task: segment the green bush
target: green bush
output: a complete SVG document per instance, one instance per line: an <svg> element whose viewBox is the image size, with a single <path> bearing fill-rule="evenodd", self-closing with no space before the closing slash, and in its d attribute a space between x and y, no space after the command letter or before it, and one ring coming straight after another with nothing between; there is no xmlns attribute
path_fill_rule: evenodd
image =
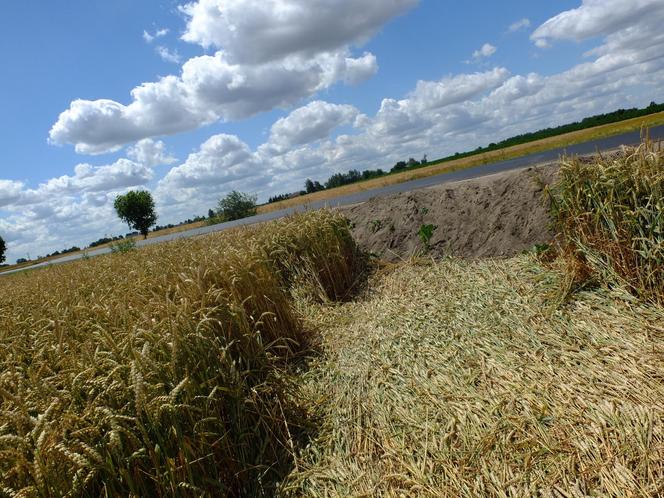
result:
<svg viewBox="0 0 664 498"><path fill-rule="evenodd" d="M256 206L257 196L236 191L232 191L225 197L220 200L218 204L217 219L221 221L231 221L256 215L257 211L257 204Z"/></svg>
<svg viewBox="0 0 664 498"><path fill-rule="evenodd" d="M126 253L131 251L136 248L136 244L134 240L130 238L124 239L117 242L111 244L110 247L112 253Z"/></svg>

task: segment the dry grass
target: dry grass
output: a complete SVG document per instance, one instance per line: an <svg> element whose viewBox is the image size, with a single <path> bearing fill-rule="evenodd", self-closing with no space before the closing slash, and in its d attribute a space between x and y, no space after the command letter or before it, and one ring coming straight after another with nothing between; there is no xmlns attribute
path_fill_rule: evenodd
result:
<svg viewBox="0 0 664 498"><path fill-rule="evenodd" d="M283 485L285 494L317 497L352 496L398 496L501 497L662 496L664 486L664 309L637 303L627 292L602 290L577 294L575 301L560 309L552 308L545 297L559 286L565 273L542 267L533 257L523 256L509 260L470 262L449 260L435 264L407 264L375 277L365 297L358 302L331 306L301 305L309 323L322 328L325 354L305 377L303 392L323 424L319 436L299 458L298 468Z"/></svg>
<svg viewBox="0 0 664 498"><path fill-rule="evenodd" d="M292 307L291 291L305 283L325 300L343 296L354 279L357 252L344 219L332 213L319 212L263 226L181 241L2 278L0 288L0 496L146 496L259 495L269 491L272 484L291 465L294 442L301 419L291 382L292 361L306 348L308 337Z"/></svg>
<svg viewBox="0 0 664 498"><path fill-rule="evenodd" d="M396 184L449 172L457 171L495 162L507 160L553 149L616 135L640 129L644 127L652 127L664 124L664 112L569 133L536 141L447 162L437 163L418 169L381 177L307 195L260 206L257 210L259 214L275 211L298 205L327 200L346 195Z"/></svg>
<svg viewBox="0 0 664 498"><path fill-rule="evenodd" d="M555 214L569 254L577 261L572 264L577 269L587 267L604 282L612 283L617 282L628 287L637 295L664 304L664 152L659 145L647 141L635 149L626 149L618 154L594 157L591 161L581 161L577 158L564 158L560 170L560 179L554 188L552 197Z"/></svg>

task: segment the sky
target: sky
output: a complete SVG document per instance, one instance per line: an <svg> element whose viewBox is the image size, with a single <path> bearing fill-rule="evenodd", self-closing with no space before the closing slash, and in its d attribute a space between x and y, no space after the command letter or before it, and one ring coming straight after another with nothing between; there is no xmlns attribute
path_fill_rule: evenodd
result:
<svg viewBox="0 0 664 498"><path fill-rule="evenodd" d="M154 195L161 225L204 214L232 189L255 194L264 202L270 195L301 190L307 177L323 182L335 172L391 167L396 161L426 155L431 159L471 149L521 133L574 121L593 114L664 101L664 0L557 0L553 2L515 0L460 2L445 0L74 0L63 2L24 1L4 4L0 18L0 56L3 63L0 84L0 235L8 245L7 260L34 257L75 245L83 247L100 237L128 232L113 211L113 198L131 189L147 189Z"/></svg>

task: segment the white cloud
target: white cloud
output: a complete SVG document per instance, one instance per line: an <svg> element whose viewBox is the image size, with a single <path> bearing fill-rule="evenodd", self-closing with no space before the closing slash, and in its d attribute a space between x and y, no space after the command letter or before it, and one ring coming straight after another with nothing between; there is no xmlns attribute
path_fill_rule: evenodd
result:
<svg viewBox="0 0 664 498"><path fill-rule="evenodd" d="M509 26L508 31L508 32L512 33L525 29L529 28L531 25L531 21L527 18L523 18L517 21L516 21Z"/></svg>
<svg viewBox="0 0 664 498"><path fill-rule="evenodd" d="M485 43L481 48L473 53L473 59L477 61L483 59L490 57L496 52L497 48L493 45L489 43Z"/></svg>
<svg viewBox="0 0 664 498"><path fill-rule="evenodd" d="M165 36L169 33L169 29L163 28L165 29L161 29L157 30L154 34L151 34L145 30L143 32L143 38L146 43L152 43L155 39L160 38Z"/></svg>
<svg viewBox="0 0 664 498"><path fill-rule="evenodd" d="M166 62L174 63L178 64L182 61L182 57L180 55L177 50L170 50L169 48L162 46L156 46L155 50L162 60Z"/></svg>
<svg viewBox="0 0 664 498"><path fill-rule="evenodd" d="M315 101L294 111L286 117L280 119L272 126L268 145L279 151L284 152L294 147L309 144L319 140L328 138L332 130L343 124L352 124L360 113L355 107L348 105L336 105L321 101Z"/></svg>
<svg viewBox="0 0 664 498"><path fill-rule="evenodd" d="M323 54L308 60L293 59L253 66L240 66L229 63L222 51L212 56L202 56L190 59L183 65L181 76L167 76L154 83L146 83L132 90L133 102L127 106L110 100L76 100L61 114L48 135L52 144L74 144L77 152L91 154L116 150L125 144L144 138L172 134L221 120L232 120L245 118L279 107L287 107L341 80L350 79L356 81L359 74L370 74L375 60L369 55L355 60L345 53Z"/></svg>
<svg viewBox="0 0 664 498"><path fill-rule="evenodd" d="M199 150L189 155L185 162L171 169L165 177L159 182L155 192L158 206L166 218L172 218L178 221L183 217L183 208L187 213L196 212L204 213L216 204L218 199L231 190L236 189L248 192L259 191L269 180L269 176L261 157L253 151L236 136L220 134L211 137L200 146Z"/></svg>
<svg viewBox="0 0 664 498"><path fill-rule="evenodd" d="M548 46L553 40L567 40L580 41L599 36L610 36L617 34L636 36L638 31L642 30L643 26L649 24L649 20L656 19L659 24L664 14L664 3L660 0L583 0L582 5L577 8L563 12L548 20L536 29L530 38L540 47Z"/></svg>
<svg viewBox="0 0 664 498"><path fill-rule="evenodd" d="M326 52L332 52L345 48L350 44L363 44L388 21L418 4L417 0L328 0L199 0L185 5L181 9L188 18L187 28L182 37L185 41L226 51L231 62L242 64L261 64L297 55L307 58Z"/></svg>
<svg viewBox="0 0 664 498"><path fill-rule="evenodd" d="M24 184L21 182L9 180L4 180L0 179L0 208L7 205L11 204L15 202L19 199L24 188Z"/></svg>
<svg viewBox="0 0 664 498"><path fill-rule="evenodd" d="M70 241L88 241L123 226L98 222L113 217L111 202L117 188L134 183L145 186L157 163L175 165L158 183L155 192L163 224L206 212L222 196L233 189L259 194L262 200L273 194L299 190L307 177L323 181L335 172L380 167L386 169L399 160L426 154L433 158L470 149L525 132L577 120L589 115L661 100L661 83L664 79L664 9L650 2L648 14L637 18L611 0L606 0L606 9L603 2L586 1L572 13L554 17L536 30L533 40L551 43L564 39L598 38L597 46L588 52L586 61L557 74L513 74L501 67L474 73L449 75L435 81L418 81L408 94L384 99L375 111L365 116L352 106L317 100L291 112L273 125L266 143L253 150L238 137L214 135L182 163L176 164L161 141L143 140L128 151L128 162L101 167L79 165L73 175L51 180L33 191L18 181L0 180L0 204L9 215L0 218L0 233L21 239L10 246L48 251L70 245ZM172 133L207 122L247 116L264 109L289 105L353 74L355 64L371 73L375 60L371 54L354 59L346 45L342 51L320 52L311 61L294 54L274 62L233 64L223 50L185 62L182 73L140 86L132 92L133 102L126 106L110 101L76 101L51 132L66 142L77 133L77 145L87 151L100 151L155 134ZM612 8L621 12L628 20L615 18ZM636 10L647 2L637 1Z"/></svg>
<svg viewBox="0 0 664 498"><path fill-rule="evenodd" d="M4 211L0 218L0 233L8 244L8 260L12 261L29 253L34 257L75 245L85 245L107 233L121 233L127 229L117 219L112 206L115 196L131 188L143 187L153 178L154 172L149 166L122 158L109 165L95 166L86 163L75 166L73 175L65 175L47 180L34 188L28 188L24 183L0 180L0 205Z"/></svg>
<svg viewBox="0 0 664 498"><path fill-rule="evenodd" d="M160 165L169 165L177 162L177 158L169 154L166 150L164 142L160 141L155 141L151 139L143 139L127 149L127 153L128 157L139 163L151 168Z"/></svg>
<svg viewBox="0 0 664 498"><path fill-rule="evenodd" d="M67 175L51 179L41 185L35 190L29 190L25 193L27 200L38 200L44 196L77 195L84 193L106 192L146 184L153 176L153 171L150 167L123 158L112 164L96 167L84 163L77 165L73 176Z"/></svg>
<svg viewBox="0 0 664 498"><path fill-rule="evenodd" d="M73 144L79 153L93 154L116 150L124 145L140 139L177 133L215 122L242 119L276 108L287 108L341 81L350 84L358 84L373 76L378 69L376 58L370 52L354 58L351 47L365 41L391 18L416 5L419 0L370 0L360 3L350 0L319 0L315 2L300 0L238 0L224 1L201 0L181 7L189 19L184 40L219 49L215 54L195 57L185 62L179 76L166 76L155 82L145 83L132 90L129 105L103 99L93 101L76 99L60 116L49 132L49 142L56 144ZM175 60L174 54L163 52L161 56Z"/></svg>
<svg viewBox="0 0 664 498"><path fill-rule="evenodd" d="M408 102L415 106L418 112L429 109L434 109L465 101L501 85L509 76L509 71L504 68L494 68L493 70L468 74L461 74L444 78L438 81L418 81L415 89L409 96Z"/></svg>
<svg viewBox="0 0 664 498"><path fill-rule="evenodd" d="M160 183L162 186L167 185L176 189L184 189L208 185L212 185L216 188L225 183L241 180L248 177L261 174L259 162L248 146L237 137L232 135L220 134L211 137L201 145L198 151L189 155L187 159L182 165L172 168Z"/></svg>

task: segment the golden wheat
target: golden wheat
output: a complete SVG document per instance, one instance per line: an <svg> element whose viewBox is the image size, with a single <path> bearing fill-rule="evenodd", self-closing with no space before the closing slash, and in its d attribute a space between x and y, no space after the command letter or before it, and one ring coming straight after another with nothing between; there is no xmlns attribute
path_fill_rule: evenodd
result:
<svg viewBox="0 0 664 498"><path fill-rule="evenodd" d="M262 494L292 461L293 435L300 431L297 400L293 399L289 372L293 360L307 345L307 336L292 308L291 289L303 282L322 299L341 299L352 284L359 259L345 220L334 213L319 212L253 228L181 241L17 275L0 279L0 495L19 496L180 496Z"/></svg>

